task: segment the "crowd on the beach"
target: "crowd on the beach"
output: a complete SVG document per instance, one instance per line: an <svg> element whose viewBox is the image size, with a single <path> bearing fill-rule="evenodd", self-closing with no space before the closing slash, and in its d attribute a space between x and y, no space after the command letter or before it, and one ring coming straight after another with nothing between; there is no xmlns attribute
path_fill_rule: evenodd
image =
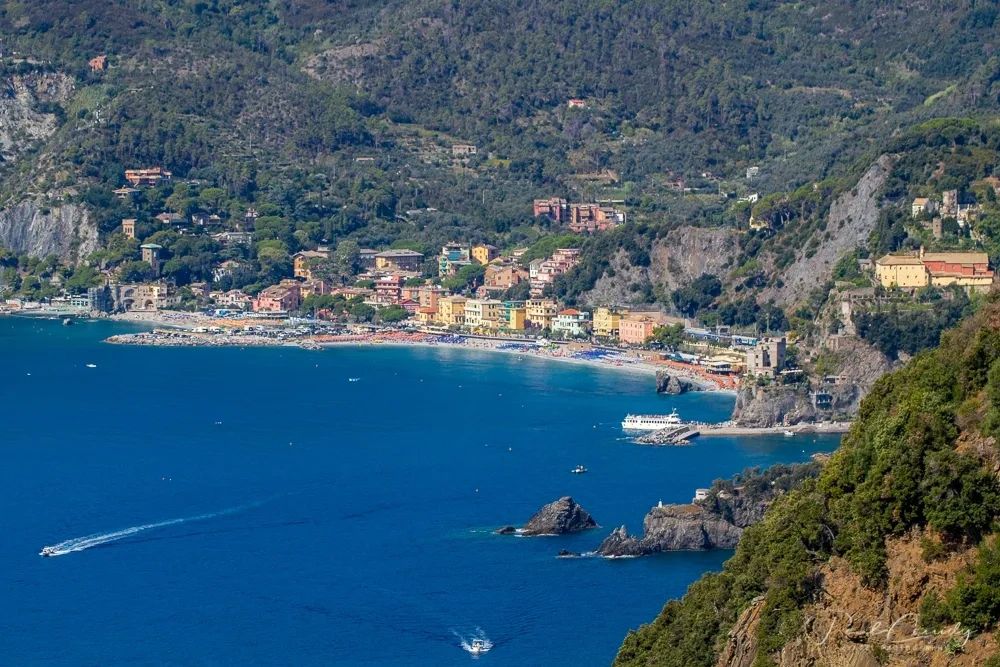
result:
<svg viewBox="0 0 1000 667"><path fill-rule="evenodd" d="M552 343L542 340L533 342L446 333L434 333L391 329L371 330L359 329L334 331L310 329L307 325L295 328L262 326L258 323L237 323L230 321L216 321L195 314L179 313L160 313L159 323L175 328L158 329L148 332L114 335L107 340L111 343L162 346L203 346L220 347L227 346L250 347L281 345L295 345L308 349L320 349L324 346L385 344L431 346L454 346L469 349L501 352L532 357L648 372L668 368L697 382L707 388L730 389L735 387L724 378L709 375L696 366L638 356L632 352L577 343L569 345Z"/></svg>

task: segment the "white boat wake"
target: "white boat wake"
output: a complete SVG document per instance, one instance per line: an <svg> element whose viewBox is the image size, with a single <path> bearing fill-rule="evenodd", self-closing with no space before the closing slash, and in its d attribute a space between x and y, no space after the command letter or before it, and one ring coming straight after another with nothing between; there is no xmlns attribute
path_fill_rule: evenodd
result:
<svg viewBox="0 0 1000 667"><path fill-rule="evenodd" d="M81 551L129 537L146 531L184 523L206 520L236 513L261 505L262 502L247 504L219 511L192 516L172 519L154 523L131 527L115 531L90 535L68 539L51 546L46 546L40 551L40 555L50 557L59 556Z"/></svg>
<svg viewBox="0 0 1000 667"><path fill-rule="evenodd" d="M459 640L459 646L467 652L476 657L489 651L494 645L481 628L477 627L475 632L468 637L463 636L454 630L451 631Z"/></svg>

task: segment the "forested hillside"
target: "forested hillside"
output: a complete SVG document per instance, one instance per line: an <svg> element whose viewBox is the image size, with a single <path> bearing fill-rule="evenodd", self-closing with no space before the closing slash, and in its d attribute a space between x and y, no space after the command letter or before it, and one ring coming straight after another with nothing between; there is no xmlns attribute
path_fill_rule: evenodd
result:
<svg viewBox="0 0 1000 667"><path fill-rule="evenodd" d="M908 131L924 120L954 115L986 119L1000 110L997 6L984 2L704 3L629 1L539 2L392 0L376 3L294 0L246 3L229 0L85 0L73 3L41 0L0 5L0 68L11 93L0 106L6 124L0 135L0 237L18 254L54 254L78 264L99 246L105 268L131 253L113 235L124 216L143 223L163 211L220 215L223 226L252 208L265 218L247 257L256 273L245 278L250 287L282 276L296 250L346 240L373 247L405 246L431 252L448 240L487 241L509 250L565 231L531 216L531 199L549 195L622 201L631 224L587 242L582 266L555 286L558 297L587 303L590 289L621 302L652 303L690 317L719 311L720 321L785 325L815 300L799 284L833 276L836 263L860 244L861 257L902 244L897 218L882 216L874 243L867 238L883 200L895 202L921 185L907 180L926 172L895 170L890 186L840 206L847 212L829 228L829 213L880 155L909 151L914 134L968 152L964 138L993 152L992 128ZM176 185L142 191L126 201L112 196L127 168L155 165L174 171ZM678 271L671 249L678 229L691 225L733 230L706 240L681 231L683 248L699 248L720 260ZM174 278L207 280L208 260L223 250L205 241L170 254L194 255ZM722 282L719 295L683 292L698 275L697 268ZM452 145L474 144L476 154L456 159ZM846 221L857 242L839 243L837 232ZM980 154L974 157L981 178L994 166ZM766 229L746 233L750 219L769 221ZM87 62L103 54L107 67L94 70ZM55 226L61 233L34 238Z"/></svg>
<svg viewBox="0 0 1000 667"><path fill-rule="evenodd" d="M713 665L723 651L726 665L823 664L928 664L934 653L953 659L948 664L979 664L997 651L996 639L988 633L1000 622L996 522L1000 512L1000 490L995 473L1000 462L996 436L1000 406L1000 307L995 303L948 335L939 349L917 357L905 369L884 377L862 406L859 418L815 483L808 482L773 505L762 523L747 530L736 552L720 574L705 575L680 602L670 602L655 621L627 637L618 656L617 665ZM897 623L898 632L887 635L883 630Z"/></svg>

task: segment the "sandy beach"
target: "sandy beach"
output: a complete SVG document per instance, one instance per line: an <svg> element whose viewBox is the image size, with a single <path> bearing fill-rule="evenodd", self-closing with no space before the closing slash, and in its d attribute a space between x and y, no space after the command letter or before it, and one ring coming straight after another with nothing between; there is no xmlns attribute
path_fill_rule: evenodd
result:
<svg viewBox="0 0 1000 667"><path fill-rule="evenodd" d="M115 320L151 325L154 331L112 336L106 342L118 344L201 347L295 346L312 349L350 345L355 346L387 345L455 348L499 353L651 375L662 370L688 380L701 390L734 392L736 387L733 379L709 376L703 369L695 366L659 359L649 352L597 347L589 343L579 342L542 344L527 340L396 330L371 330L360 328L345 331L317 332L308 330L314 323L280 323L252 318L232 319L214 318L204 314L172 311L123 313L111 317Z"/></svg>

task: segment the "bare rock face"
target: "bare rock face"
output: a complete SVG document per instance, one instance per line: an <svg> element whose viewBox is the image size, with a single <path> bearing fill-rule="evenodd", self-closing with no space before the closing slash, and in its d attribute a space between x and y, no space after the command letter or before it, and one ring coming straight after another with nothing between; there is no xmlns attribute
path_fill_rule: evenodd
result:
<svg viewBox="0 0 1000 667"><path fill-rule="evenodd" d="M46 111L42 105L48 103L62 103L69 99L74 89L73 79L62 73L31 73L20 75L14 75L0 81L3 89L0 93L0 154L6 162L15 159L33 146L36 142L52 135L58 126L58 120L56 114Z"/></svg>
<svg viewBox="0 0 1000 667"><path fill-rule="evenodd" d="M852 190L844 193L831 203L826 225L827 236L811 256L802 251L793 263L783 270L782 287L771 287L761 293L760 303L773 299L780 307L800 302L817 284L817 277L830 277L837 261L846 253L866 242L876 225L879 216L881 191L894 164L891 157L884 155L873 162Z"/></svg>
<svg viewBox="0 0 1000 667"><path fill-rule="evenodd" d="M610 270L597 280L591 291L581 295L581 301L587 305L626 304L634 303L638 294L631 287L647 280L667 291L672 291L684 286L702 274L725 275L730 260L738 253L738 240L740 232L732 228L683 226L671 231L666 237L655 242L649 252L650 263L648 267L632 266L627 253L623 249L611 258Z"/></svg>
<svg viewBox="0 0 1000 667"><path fill-rule="evenodd" d="M598 547L597 552L606 557L623 557L644 555L666 551L703 550L717 548L730 549L736 547L743 530L696 504L664 505L652 508L645 518L643 538L629 536L624 526L617 529Z"/></svg>
<svg viewBox="0 0 1000 667"><path fill-rule="evenodd" d="M570 497L566 496L544 506L537 512L519 532L523 535L533 536L542 535L559 535L577 532L597 527L597 523L592 516Z"/></svg>
<svg viewBox="0 0 1000 667"><path fill-rule="evenodd" d="M691 381L669 373L659 369L656 373L656 389L657 393L672 395L677 395L692 391L696 391L701 388Z"/></svg>
<svg viewBox="0 0 1000 667"><path fill-rule="evenodd" d="M807 390L794 387L776 386L768 386L760 387L751 385L742 387L738 392L732 419L741 426L770 427L782 424L793 424L814 421L816 417L816 412L812 405Z"/></svg>
<svg viewBox="0 0 1000 667"><path fill-rule="evenodd" d="M716 667L751 667L756 659L758 642L757 637L757 630L765 604L764 596L759 596L751 601L748 607L744 609L728 634L726 643L719 656Z"/></svg>
<svg viewBox="0 0 1000 667"><path fill-rule="evenodd" d="M50 208L40 202L25 201L0 211L0 244L18 253L38 257L57 255L62 259L75 262L81 260L95 250L98 244L98 231L86 208L76 204L64 203Z"/></svg>

